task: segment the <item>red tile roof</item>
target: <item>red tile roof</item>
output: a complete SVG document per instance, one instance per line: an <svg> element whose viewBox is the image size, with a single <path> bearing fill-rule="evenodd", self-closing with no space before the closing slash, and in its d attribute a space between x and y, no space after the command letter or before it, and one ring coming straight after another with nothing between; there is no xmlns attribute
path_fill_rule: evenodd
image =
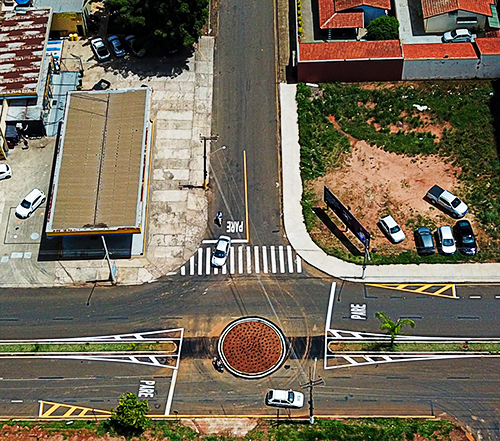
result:
<svg viewBox="0 0 500 441"><path fill-rule="evenodd" d="M495 0L421 0L423 16L424 19L453 11L460 10L471 12L487 16L492 16L490 5L495 3Z"/></svg>
<svg viewBox="0 0 500 441"><path fill-rule="evenodd" d="M371 6L377 8L391 10L391 4L390 0L335 0L335 6L337 11L347 10L355 7L364 6L362 5Z"/></svg>
<svg viewBox="0 0 500 441"><path fill-rule="evenodd" d="M432 44L402 44L402 50L405 60L432 59L461 59L468 58L477 59L476 53L471 43L436 43Z"/></svg>
<svg viewBox="0 0 500 441"><path fill-rule="evenodd" d="M500 54L500 38L478 38L474 40L476 44L480 53L484 55L493 55Z"/></svg>
<svg viewBox="0 0 500 441"><path fill-rule="evenodd" d="M384 41L357 41L339 42L317 43L301 43L299 46L299 59L301 62L308 61L334 60L372 59L379 59L402 58L402 53L400 44L398 40L388 40Z"/></svg>
<svg viewBox="0 0 500 441"><path fill-rule="evenodd" d="M364 25L363 12L354 12L352 13L337 13L331 16L321 27L323 29L358 28L362 28Z"/></svg>

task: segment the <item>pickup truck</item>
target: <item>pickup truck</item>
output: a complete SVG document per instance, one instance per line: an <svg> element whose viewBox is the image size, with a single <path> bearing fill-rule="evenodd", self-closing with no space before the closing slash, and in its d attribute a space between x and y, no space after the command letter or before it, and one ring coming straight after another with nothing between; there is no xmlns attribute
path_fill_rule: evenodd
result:
<svg viewBox="0 0 500 441"><path fill-rule="evenodd" d="M457 197L451 193L441 188L437 185L434 185L427 193L426 197L432 204L436 204L440 206L454 217L456 218L460 218L464 217L468 210L468 206L462 201Z"/></svg>

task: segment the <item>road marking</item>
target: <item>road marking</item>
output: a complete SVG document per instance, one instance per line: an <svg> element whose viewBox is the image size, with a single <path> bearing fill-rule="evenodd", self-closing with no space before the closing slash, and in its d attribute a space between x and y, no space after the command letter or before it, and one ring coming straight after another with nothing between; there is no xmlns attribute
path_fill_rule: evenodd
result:
<svg viewBox="0 0 500 441"><path fill-rule="evenodd" d="M263 266L263 272L267 274L268 272L268 265L267 250L266 246L263 246L262 248Z"/></svg>
<svg viewBox="0 0 500 441"><path fill-rule="evenodd" d="M248 243L248 240L244 239L233 239L230 241L234 244L244 244ZM218 240L219 239L206 239L202 241L202 244L208 244L206 245L212 244L216 244Z"/></svg>
<svg viewBox="0 0 500 441"><path fill-rule="evenodd" d="M244 179L245 201L245 216L246 226L245 224L246 230L246 239L248 243L250 241L249 234L249 220L248 199L248 194L247 173L247 165L246 154L246 150L243 151L244 157Z"/></svg>
<svg viewBox="0 0 500 441"><path fill-rule="evenodd" d="M235 268L235 254L234 247L231 247L230 254L230 274L234 274Z"/></svg>
<svg viewBox="0 0 500 441"><path fill-rule="evenodd" d="M480 299L483 297L480 295L470 295L469 298L472 299Z"/></svg>
<svg viewBox="0 0 500 441"><path fill-rule="evenodd" d="M182 268L181 266L181 275L185 275L186 273L186 269L184 265Z"/></svg>
<svg viewBox="0 0 500 441"><path fill-rule="evenodd" d="M271 265L272 273L275 274L276 272L276 257L275 246L271 246L270 248L271 256Z"/></svg>
<svg viewBox="0 0 500 441"><path fill-rule="evenodd" d="M175 369L173 373L168 396L164 415L166 416L170 414L171 405L172 403L174 390L176 382L178 371L178 369Z"/></svg>
<svg viewBox="0 0 500 441"><path fill-rule="evenodd" d="M84 418L88 419L89 417L96 418L110 418L111 412L103 410L79 406L71 405L40 400L39 413L39 418L56 419L70 418L75 419L80 418ZM59 410L57 415L53 414ZM64 412L62 415L60 411Z"/></svg>
<svg viewBox="0 0 500 441"><path fill-rule="evenodd" d="M208 248L206 250L206 274L210 274L211 264L210 260L211 254L211 250L212 249Z"/></svg>
<svg viewBox="0 0 500 441"><path fill-rule="evenodd" d="M202 262L202 258L203 250L204 249L200 248L198 250L198 262ZM198 275L202 275L203 268L201 264L198 264Z"/></svg>
<svg viewBox="0 0 500 441"><path fill-rule="evenodd" d="M332 313L333 311L333 305L335 294L336 286L336 282L333 282L331 286L328 306L327 313L325 328L325 340L324 338L325 343L324 354L327 354L328 348L327 349L328 339L328 331L330 330ZM324 360L324 367L326 370L327 364L327 358L325 355Z"/></svg>
<svg viewBox="0 0 500 441"><path fill-rule="evenodd" d="M252 247L248 246L246 248L247 269L247 273L250 274L251 272L251 262L252 264L251 257L251 248Z"/></svg>
<svg viewBox="0 0 500 441"><path fill-rule="evenodd" d="M284 251L283 246L280 245L278 248L279 258L280 272L283 273L285 272L285 266Z"/></svg>
<svg viewBox="0 0 500 441"><path fill-rule="evenodd" d="M223 264L225 265L223 265L221 270L223 275L226 275L227 273L227 263L227 262Z"/></svg>
<svg viewBox="0 0 500 441"><path fill-rule="evenodd" d="M23 400L11 400L11 403L23 403Z"/></svg>
<svg viewBox="0 0 500 441"><path fill-rule="evenodd" d="M241 274L243 273L243 246L239 246L238 249L238 273Z"/></svg>
<svg viewBox="0 0 500 441"><path fill-rule="evenodd" d="M254 253L255 271L256 273L260 273L260 269L259 254L259 248L258 246L254 246Z"/></svg>
<svg viewBox="0 0 500 441"><path fill-rule="evenodd" d="M287 246L288 265L288 269L290 273L293 273L293 261L292 250L290 245Z"/></svg>
<svg viewBox="0 0 500 441"><path fill-rule="evenodd" d="M195 269L194 264L195 256L193 256L195 255L191 256L190 261L190 275L194 275L194 271Z"/></svg>
<svg viewBox="0 0 500 441"><path fill-rule="evenodd" d="M402 291L413 293L429 295L442 297L449 298L453 298L458 299L456 292L455 284L367 284L367 286L370 286L387 289ZM449 290L450 294L443 294ZM437 287L439 289L432 290Z"/></svg>
<svg viewBox="0 0 500 441"><path fill-rule="evenodd" d="M296 255L296 261L297 271L298 273L302 273L302 263L301 259L299 255Z"/></svg>

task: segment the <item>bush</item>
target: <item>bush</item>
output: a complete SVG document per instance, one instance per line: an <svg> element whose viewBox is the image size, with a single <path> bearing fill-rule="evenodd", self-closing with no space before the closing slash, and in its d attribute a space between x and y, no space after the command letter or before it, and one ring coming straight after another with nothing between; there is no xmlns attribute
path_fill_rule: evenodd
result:
<svg viewBox="0 0 500 441"><path fill-rule="evenodd" d="M399 24L398 20L394 17L388 16L382 16L373 20L368 24L367 29L367 40L395 40L399 38Z"/></svg>
<svg viewBox="0 0 500 441"><path fill-rule="evenodd" d="M139 401L136 395L132 393L125 393L120 396L119 400L119 404L115 409L111 409L111 423L116 429L118 433L136 434L141 433L149 426L150 422L149 418L146 416L149 410L148 401Z"/></svg>

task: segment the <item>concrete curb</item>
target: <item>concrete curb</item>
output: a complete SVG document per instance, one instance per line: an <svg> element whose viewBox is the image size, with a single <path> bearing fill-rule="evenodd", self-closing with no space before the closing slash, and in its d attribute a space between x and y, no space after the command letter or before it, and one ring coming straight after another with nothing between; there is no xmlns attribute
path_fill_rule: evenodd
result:
<svg viewBox="0 0 500 441"><path fill-rule="evenodd" d="M300 152L296 100L295 102L296 85L280 84L282 157L283 181L283 207L285 231L291 245L304 261L327 274L334 277L351 281L374 283L396 283L400 282L435 283L459 283L476 282L491 283L500 282L500 263L451 264L391 265L368 265L365 272L365 278L362 279L362 267L328 255L315 244L308 234L303 218L301 205L302 189L302 183L300 175Z"/></svg>

